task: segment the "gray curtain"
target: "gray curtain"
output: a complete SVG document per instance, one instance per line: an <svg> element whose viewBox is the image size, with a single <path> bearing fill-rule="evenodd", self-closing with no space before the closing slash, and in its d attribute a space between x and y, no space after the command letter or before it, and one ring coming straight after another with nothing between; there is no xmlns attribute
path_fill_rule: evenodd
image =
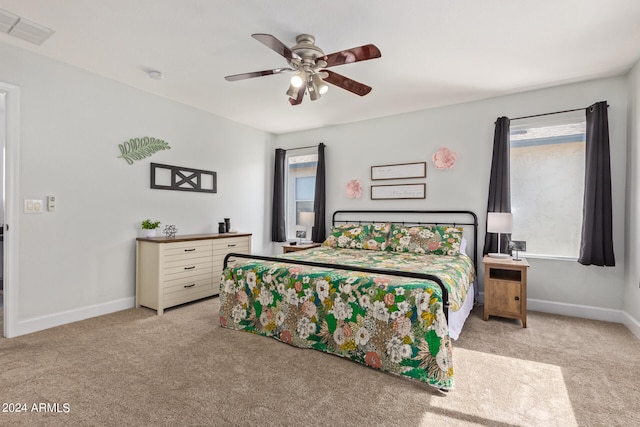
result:
<svg viewBox="0 0 640 427"><path fill-rule="evenodd" d="M318 158L315 185L314 210L314 225L312 231L312 242L322 243L325 239L326 235L325 222L325 210L326 200L325 177L325 144L320 143L318 147Z"/></svg>
<svg viewBox="0 0 640 427"><path fill-rule="evenodd" d="M506 117L499 117L495 124L493 151L489 187L487 212L500 212L511 213L510 183L510 145L509 141L510 125L510 119ZM498 234L494 233L485 233L485 241L483 254L497 252L497 244ZM501 234L501 248L507 248L511 234Z"/></svg>
<svg viewBox="0 0 640 427"><path fill-rule="evenodd" d="M286 150L282 149L275 149L275 156L274 179L273 195L272 218L272 241L277 242L283 242L287 240L285 222L286 215L285 206L286 199L285 182L285 173L286 167L285 163L286 155Z"/></svg>
<svg viewBox="0 0 640 427"><path fill-rule="evenodd" d="M578 262L585 265L615 266L612 235L612 204L610 155L607 104L606 100L595 104L586 109L586 126L585 189L583 207L583 218L580 253Z"/></svg>

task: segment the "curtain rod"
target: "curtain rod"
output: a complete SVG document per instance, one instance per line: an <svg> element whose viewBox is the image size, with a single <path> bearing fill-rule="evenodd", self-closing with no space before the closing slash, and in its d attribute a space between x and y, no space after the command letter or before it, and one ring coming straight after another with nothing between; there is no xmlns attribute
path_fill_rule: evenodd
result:
<svg viewBox="0 0 640 427"><path fill-rule="evenodd" d="M309 146L299 147L286 149L282 148L278 148L281 149L282 149L286 151L303 150L301 149L315 148L318 146L316 145L311 145L313 146Z"/></svg>
<svg viewBox="0 0 640 427"><path fill-rule="evenodd" d="M578 111L585 110L590 107L578 108L572 109L554 112L538 114L534 115L524 116L510 119L510 121L529 118L540 117L550 115L565 113ZM609 107L609 105L606 106Z"/></svg>

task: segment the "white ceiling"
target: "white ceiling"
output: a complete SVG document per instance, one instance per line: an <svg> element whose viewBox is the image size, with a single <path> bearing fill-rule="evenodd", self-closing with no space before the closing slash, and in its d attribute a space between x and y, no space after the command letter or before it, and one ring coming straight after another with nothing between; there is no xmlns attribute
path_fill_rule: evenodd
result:
<svg viewBox="0 0 640 427"><path fill-rule="evenodd" d="M56 31L41 47L0 32L0 41L74 65L109 78L272 133L282 133L385 116L595 78L623 74L640 58L640 0L327 0L320 2L285 0L0 0L1 8ZM333 86L319 101L311 102L307 96L301 106L289 106L286 94L290 73L233 82L225 81L223 76L287 66L284 59L251 37L252 33L269 33L291 47L299 33L311 33L326 54L373 42L382 51L382 58L335 67L331 70L373 87L372 93L363 98ZM164 72L164 80L151 80L146 73L151 69Z"/></svg>

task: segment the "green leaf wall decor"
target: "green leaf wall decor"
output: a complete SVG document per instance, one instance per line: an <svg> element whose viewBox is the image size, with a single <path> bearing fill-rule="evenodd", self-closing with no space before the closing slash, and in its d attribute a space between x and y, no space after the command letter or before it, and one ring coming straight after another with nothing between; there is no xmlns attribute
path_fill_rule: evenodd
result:
<svg viewBox="0 0 640 427"><path fill-rule="evenodd" d="M132 138L122 144L119 144L121 155L117 158L124 158L131 166L135 160L141 160L152 155L156 152L162 150L167 150L171 148L168 143L162 140L151 137L145 137L141 138Z"/></svg>

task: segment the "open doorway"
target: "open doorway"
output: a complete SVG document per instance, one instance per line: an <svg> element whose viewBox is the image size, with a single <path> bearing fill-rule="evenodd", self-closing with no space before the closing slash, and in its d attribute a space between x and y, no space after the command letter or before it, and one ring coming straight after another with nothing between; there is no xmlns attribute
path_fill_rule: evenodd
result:
<svg viewBox="0 0 640 427"><path fill-rule="evenodd" d="M0 257L2 264L0 270L2 277L2 303L0 316L1 328L4 337L13 337L21 334L18 327L18 298L16 286L17 280L17 255L18 249L17 236L19 212L18 205L18 185L19 117L20 110L19 101L19 87L0 81L0 148L1 158L0 189L2 196L2 202L0 210L0 221L2 232L2 253Z"/></svg>
<svg viewBox="0 0 640 427"><path fill-rule="evenodd" d="M6 93L0 89L0 150L2 154L0 161L0 191L2 195L2 202L0 205L0 311L3 318L4 314L4 285L3 281L4 277L4 208L5 204L4 179L4 173L5 169L4 165L6 132ZM2 320L2 328L4 332L4 320Z"/></svg>

